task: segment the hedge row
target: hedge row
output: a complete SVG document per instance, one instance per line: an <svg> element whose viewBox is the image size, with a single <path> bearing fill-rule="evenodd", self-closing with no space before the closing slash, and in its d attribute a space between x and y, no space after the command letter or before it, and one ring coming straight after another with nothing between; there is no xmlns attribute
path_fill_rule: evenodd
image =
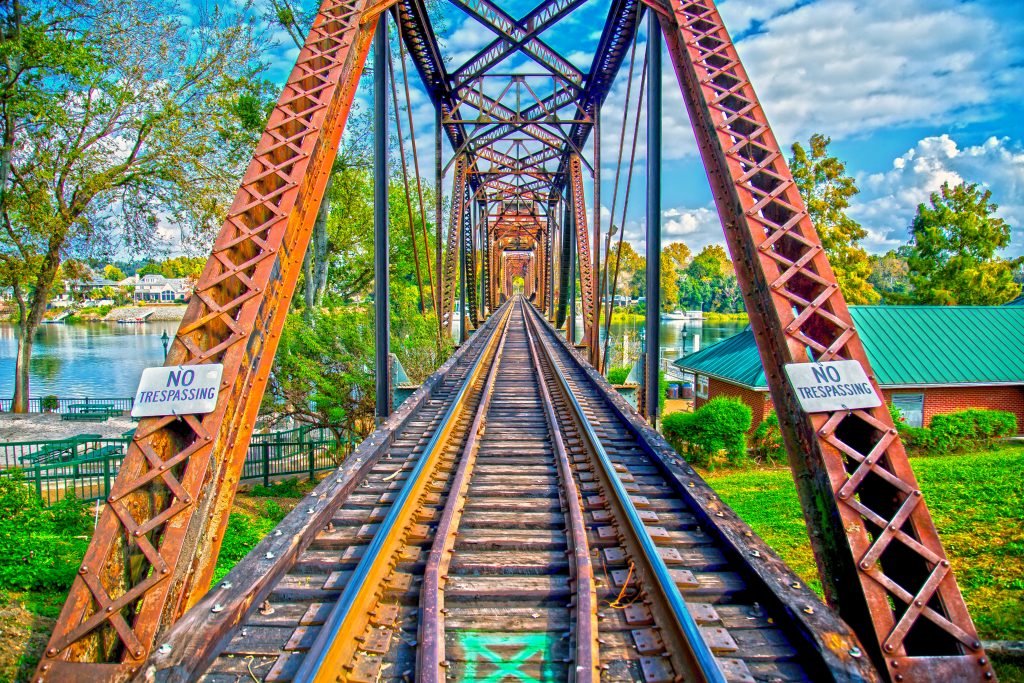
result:
<svg viewBox="0 0 1024 683"><path fill-rule="evenodd" d="M713 469L717 460L723 459L732 466L742 465L752 456L757 462L770 465L787 460L777 415L773 411L755 430L748 444L747 433L751 425L751 409L737 398L716 397L692 413L679 412L668 415L662 420L662 431L669 443L693 464ZM1007 411L971 409L934 416L928 428L907 427L897 408L889 407L905 446L911 455L935 455L980 450L992 447L996 440L1018 434L1016 415Z"/></svg>
<svg viewBox="0 0 1024 683"><path fill-rule="evenodd" d="M905 447L913 454L924 455L938 455L990 448L997 439L1018 434L1018 424L1014 413L1007 411L980 409L970 409L933 416L929 428L907 426L898 408L889 406Z"/></svg>

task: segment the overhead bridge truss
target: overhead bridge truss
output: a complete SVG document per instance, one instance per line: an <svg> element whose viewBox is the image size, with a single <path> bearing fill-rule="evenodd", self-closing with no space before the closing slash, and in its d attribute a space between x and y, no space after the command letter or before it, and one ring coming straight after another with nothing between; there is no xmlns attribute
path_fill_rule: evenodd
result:
<svg viewBox="0 0 1024 683"><path fill-rule="evenodd" d="M600 163L586 157L600 110L636 36L641 15L653 12L687 107L737 271L788 450L827 599L860 638L867 656L891 681L990 680L992 673L896 430L886 408L804 413L783 373L786 363L845 359L860 361L878 392L877 382L829 263L776 139L713 0L612 0L589 70L581 69L553 46L549 31L584 7L584 0L548 0L518 18L490 0L448 0L495 36L490 43L449 72L423 0L324 0L212 250L166 360L168 365L224 364L223 381L215 412L203 415L145 419L140 423L37 672L39 680L125 680L139 673L163 635L208 589L259 406L310 235L378 20L390 15L435 108L453 156L451 204L438 248L443 254L436 296L442 328L451 332L460 272L471 325L479 325L511 295L515 281L524 280L523 293L560 325L575 318L568 305L578 277L585 335L594 363L601 299L607 288L598 268L601 246L588 231L586 183L600 183ZM528 72L509 72L511 63L530 63Z"/></svg>

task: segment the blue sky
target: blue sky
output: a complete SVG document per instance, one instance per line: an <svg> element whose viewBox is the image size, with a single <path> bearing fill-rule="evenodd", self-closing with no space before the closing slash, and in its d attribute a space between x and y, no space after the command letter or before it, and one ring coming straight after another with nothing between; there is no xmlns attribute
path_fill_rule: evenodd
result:
<svg viewBox="0 0 1024 683"><path fill-rule="evenodd" d="M850 212L870 233L863 246L878 253L905 242L914 210L943 182L975 181L991 189L1002 215L1013 227L1013 240L1005 255L1024 254L1024 130L1021 123L1024 89L1024 3L1019 0L892 0L867 2L854 0L725 0L718 4L778 139L785 149L819 131L833 138L832 151L845 161L861 189ZM664 144L663 227L665 241L685 241L693 251L724 240L670 62L664 59ZM608 0L593 0L542 36L555 48L585 69L607 12ZM602 201L610 205L626 81L623 70L602 112ZM489 30L449 5L442 37L455 66L494 37ZM424 93L416 87L412 97L418 144L427 169L433 154L433 113ZM643 124L626 235L639 248L642 243L644 143ZM267 46L274 65L268 75L279 83L284 79L297 52L279 31L277 46ZM518 17L533 6L523 0L498 0L499 6ZM364 108L369 105L368 93L361 94Z"/></svg>

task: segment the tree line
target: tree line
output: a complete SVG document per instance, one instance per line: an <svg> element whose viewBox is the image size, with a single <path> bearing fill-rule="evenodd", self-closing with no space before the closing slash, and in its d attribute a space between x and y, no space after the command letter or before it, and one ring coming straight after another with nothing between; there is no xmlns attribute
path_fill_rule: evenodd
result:
<svg viewBox="0 0 1024 683"><path fill-rule="evenodd" d="M1000 305L1020 296L1024 277L1024 257L1004 258L999 252L1010 245L1012 227L996 214L998 207L989 191L976 183L944 184L919 206L908 230L908 243L881 255L869 254L861 245L868 232L848 214L852 199L860 192L853 177L847 173L845 163L829 152L830 138L815 133L806 145L794 143L788 164L848 304ZM689 309L726 313L745 310L733 265L723 247L709 244L694 256L682 241L669 244L661 253L662 310ZM619 278L617 296L644 297L646 261L627 243L623 243L620 268L627 276ZM611 264L619 257L617 245L610 252Z"/></svg>

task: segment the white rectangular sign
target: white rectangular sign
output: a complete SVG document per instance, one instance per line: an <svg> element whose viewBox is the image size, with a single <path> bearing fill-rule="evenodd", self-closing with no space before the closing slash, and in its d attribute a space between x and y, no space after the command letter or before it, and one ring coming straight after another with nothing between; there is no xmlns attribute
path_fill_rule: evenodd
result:
<svg viewBox="0 0 1024 683"><path fill-rule="evenodd" d="M785 365L785 371L796 393L802 408L808 413L829 412L838 410L877 407L882 403L858 360L811 363L793 363Z"/></svg>
<svg viewBox="0 0 1024 683"><path fill-rule="evenodd" d="M143 371L131 413L132 417L142 417L209 413L215 409L223 370L223 364L202 364L204 365L171 366L147 368Z"/></svg>

